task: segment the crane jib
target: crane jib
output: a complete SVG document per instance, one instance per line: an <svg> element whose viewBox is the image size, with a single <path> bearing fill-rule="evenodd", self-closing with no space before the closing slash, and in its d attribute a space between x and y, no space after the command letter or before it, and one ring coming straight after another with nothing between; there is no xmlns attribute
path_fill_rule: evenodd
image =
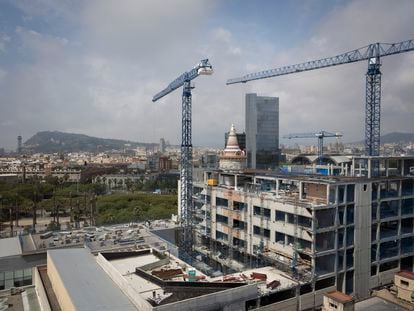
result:
<svg viewBox="0 0 414 311"><path fill-rule="evenodd" d="M226 84L246 83L250 81L268 78L318 69L366 60L373 58L378 58L391 55L412 51L414 50L414 39L405 41L397 43L374 43L358 49L331 57L306 62L297 64L253 73L245 75L244 76L227 80Z"/></svg>

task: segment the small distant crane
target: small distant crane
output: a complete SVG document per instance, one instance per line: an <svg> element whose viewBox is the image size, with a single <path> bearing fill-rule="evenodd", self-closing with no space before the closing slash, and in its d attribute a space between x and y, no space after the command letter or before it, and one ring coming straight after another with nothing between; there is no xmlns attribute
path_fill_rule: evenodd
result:
<svg viewBox="0 0 414 311"><path fill-rule="evenodd" d="M182 74L172 82L163 90L155 95L152 100L154 102L167 95L183 85L182 104L182 141L181 145L180 172L180 223L182 236L180 238L179 242L181 249L185 251L186 255L191 255L193 246L193 203L192 156L192 101L191 88L192 90L191 81L200 75L210 75L214 72L208 59L203 59L194 67L189 71Z"/></svg>
<svg viewBox="0 0 414 311"><path fill-rule="evenodd" d="M319 161L321 161L323 154L323 141L325 137L334 137L339 138L337 137L342 137L342 133L332 133L325 131L321 131L317 132L305 133L300 133L284 135L283 138L291 139L298 138L318 138L318 147L317 152Z"/></svg>

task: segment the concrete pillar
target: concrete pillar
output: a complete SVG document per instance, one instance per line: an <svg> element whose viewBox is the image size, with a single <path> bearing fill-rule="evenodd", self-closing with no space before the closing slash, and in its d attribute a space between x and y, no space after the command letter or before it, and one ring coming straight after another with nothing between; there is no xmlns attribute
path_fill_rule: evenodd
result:
<svg viewBox="0 0 414 311"><path fill-rule="evenodd" d="M238 186L238 177L237 179L238 175L236 173L234 176L234 187L235 191L238 191L237 184Z"/></svg>
<svg viewBox="0 0 414 311"><path fill-rule="evenodd" d="M279 183L280 183L279 179L276 179L276 196L279 197Z"/></svg>
<svg viewBox="0 0 414 311"><path fill-rule="evenodd" d="M354 293L357 298L365 298L369 297L369 282L371 270L371 217L371 194L372 184L367 184L368 191L363 191L364 183L355 184L356 199L354 212L355 214L355 223L354 246Z"/></svg>
<svg viewBox="0 0 414 311"><path fill-rule="evenodd" d="M351 176L355 176L355 159L353 156L352 160L351 175Z"/></svg>
<svg viewBox="0 0 414 311"><path fill-rule="evenodd" d="M368 178L371 178L371 171L372 159L370 159L372 158L368 159Z"/></svg>
<svg viewBox="0 0 414 311"><path fill-rule="evenodd" d="M390 176L389 175L389 160L387 159L385 159L385 163L386 177Z"/></svg>

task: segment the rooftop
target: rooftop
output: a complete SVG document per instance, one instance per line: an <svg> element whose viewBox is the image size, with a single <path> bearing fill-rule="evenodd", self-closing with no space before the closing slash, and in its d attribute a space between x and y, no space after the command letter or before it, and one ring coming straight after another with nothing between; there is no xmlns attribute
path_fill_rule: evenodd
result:
<svg viewBox="0 0 414 311"><path fill-rule="evenodd" d="M19 238L17 237L10 237L12 238L8 238L0 239L0 258L4 257L13 256L19 255L22 254L22 250L20 244Z"/></svg>
<svg viewBox="0 0 414 311"><path fill-rule="evenodd" d="M344 304L350 302L354 300L353 297L350 296L338 291L334 291L326 294L326 296L336 301Z"/></svg>
<svg viewBox="0 0 414 311"><path fill-rule="evenodd" d="M48 261L51 259L68 294L72 302L77 310L137 310L134 306L120 289L97 263L93 255L86 249L67 249L63 250L48 250ZM73 273L75 271L78 273Z"/></svg>
<svg viewBox="0 0 414 311"><path fill-rule="evenodd" d="M414 280L414 274L413 272L405 271L401 271L397 273L395 273L399 276L409 279Z"/></svg>

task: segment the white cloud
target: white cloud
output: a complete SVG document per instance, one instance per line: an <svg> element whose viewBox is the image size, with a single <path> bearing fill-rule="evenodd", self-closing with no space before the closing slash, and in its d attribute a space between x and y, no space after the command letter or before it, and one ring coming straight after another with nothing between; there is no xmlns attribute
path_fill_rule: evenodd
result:
<svg viewBox="0 0 414 311"><path fill-rule="evenodd" d="M216 2L187 0L173 1L74 1L17 1L18 6L30 20L60 18L65 26L75 26L71 34L59 36L21 26L15 29L22 61L7 69L7 75L0 80L0 131L12 134L2 137L1 143L13 147L18 131L26 138L40 130L65 130L105 137L122 138L140 141L156 141L163 136L172 143L179 143L181 127L181 89L155 103L151 103L152 96L183 72L205 57L210 59L215 71L213 76L196 78L193 94L193 145L222 145L224 133L233 122L238 130L244 130L244 93L249 92L280 97L280 134L324 129L343 132L345 141L362 139L363 132L366 63L360 63L253 82L243 85L225 86L226 79L251 72L333 55L377 41L394 42L412 37L412 20L414 5L413 1L400 1L398 6L388 1L359 1L347 2L322 19L310 37L297 44L294 48L281 50L277 42L257 37L236 36L223 25L208 24L218 5ZM383 132L393 130L414 131L413 78L414 56L407 54L383 58ZM289 30L283 29L279 35L289 36Z"/></svg>

